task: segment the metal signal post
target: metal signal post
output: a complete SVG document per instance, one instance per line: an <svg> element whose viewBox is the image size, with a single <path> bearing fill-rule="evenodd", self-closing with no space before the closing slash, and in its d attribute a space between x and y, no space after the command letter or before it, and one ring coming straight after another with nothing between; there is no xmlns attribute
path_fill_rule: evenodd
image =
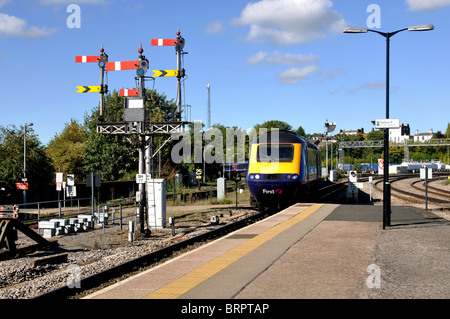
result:
<svg viewBox="0 0 450 319"><path fill-rule="evenodd" d="M100 100L99 120L102 122L104 121L103 113L104 103L104 93L107 93L107 86L105 91L104 80L104 76L106 64L108 60L108 56L104 51L103 44L100 50L101 54L100 53L98 65L101 71L100 82L101 83Z"/></svg>
<svg viewBox="0 0 450 319"><path fill-rule="evenodd" d="M145 136L141 134L139 136L139 174L143 174L145 169L146 176L153 175L152 168L150 164L152 147L152 140L149 136ZM144 118L144 124L147 120L147 117L145 107L146 98L144 82L144 76L148 69L149 63L147 59L142 55L143 51L141 44L138 50L139 54L138 68L136 71L138 78L138 83L139 87L138 90L139 98L143 98ZM140 230L141 234L145 232L144 225L144 216L147 216L148 213L147 208L147 196L148 192L146 188L147 183L139 183L139 190L142 194L142 198L140 206L140 211L139 215L140 221Z"/></svg>
<svg viewBox="0 0 450 319"><path fill-rule="evenodd" d="M104 52L102 46L100 56L76 56L76 63L97 62L101 71L101 88L92 86L82 86L78 87L79 93L100 92L101 96L100 100L99 121L97 124L97 134L130 135L137 135L138 139L139 161L139 174L153 179L152 150L152 136L165 136L175 133L182 133L184 130L184 125L189 123L181 121L182 106L181 83L181 78L185 76L184 68L183 70L181 57L185 42L178 30L177 35L177 39L152 39L151 45L164 46L174 46L177 54L177 70L153 70L153 77L144 77L148 70L149 62L142 54L143 53L142 44L139 48L139 60L131 61L124 61L108 62L108 57ZM147 114L145 103L146 96L144 83L146 78L163 77L176 77L177 77L177 112L175 121L157 122L153 122L151 118L151 113ZM124 117L124 121L120 122L105 122L103 117L104 99L103 93L107 93L107 86L103 84L105 71L111 71L132 70L136 70L138 85L138 89L124 89L120 90L120 96L125 97ZM149 211L148 197L149 189L145 190L149 183L139 183L139 194L137 194L141 202L139 210L139 216L141 228L141 234L149 234L149 229L146 233L144 227L145 216Z"/></svg>
<svg viewBox="0 0 450 319"><path fill-rule="evenodd" d="M104 120L103 116L104 100L104 93L107 93L107 85L104 85L104 75L106 64L108 61L108 55L104 51L103 44L100 50L101 54L98 56L75 56L75 63L92 63L97 62L100 69L100 86L77 86L78 90L77 93L82 93L99 92L100 94L99 119L102 123Z"/></svg>
<svg viewBox="0 0 450 319"><path fill-rule="evenodd" d="M184 74L184 69L182 73L181 66L181 57L185 42L184 38L181 37L180 32L178 29L177 34L177 41L175 45L175 49L177 54L177 68L178 72L177 79L177 116L180 121L181 117L181 107L182 103L181 98L181 78Z"/></svg>
<svg viewBox="0 0 450 319"><path fill-rule="evenodd" d="M185 76L185 71L182 67L181 58L182 54L186 54L187 53L182 51L185 45L185 39L181 35L180 31L178 30L176 39L151 39L151 46L174 46L177 56L177 69L175 73L174 70L153 70L156 76L162 76L157 71L170 71L164 73L171 74L166 76L177 76L177 103L176 101L177 109L177 117L178 121L181 121L182 105L181 82L181 78Z"/></svg>

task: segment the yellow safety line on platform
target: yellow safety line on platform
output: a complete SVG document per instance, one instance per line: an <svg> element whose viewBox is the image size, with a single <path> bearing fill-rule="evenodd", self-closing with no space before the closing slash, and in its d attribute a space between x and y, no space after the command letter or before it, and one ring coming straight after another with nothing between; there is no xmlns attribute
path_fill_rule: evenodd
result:
<svg viewBox="0 0 450 319"><path fill-rule="evenodd" d="M189 291L204 281L208 279L260 246L282 232L303 220L323 206L323 204L314 204L288 220L269 229L260 234L237 247L222 255L167 285L144 297L144 299L176 299Z"/></svg>

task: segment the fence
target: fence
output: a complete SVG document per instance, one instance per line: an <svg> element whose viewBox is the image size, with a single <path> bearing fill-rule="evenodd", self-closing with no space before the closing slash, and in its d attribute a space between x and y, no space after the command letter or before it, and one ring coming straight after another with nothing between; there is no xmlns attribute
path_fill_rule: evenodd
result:
<svg viewBox="0 0 450 319"><path fill-rule="evenodd" d="M123 219L129 219L134 217L136 226L139 219L139 208L138 204L135 200L119 202L112 204L104 205L106 204L98 205L93 209L91 202L91 198L78 198L74 199L47 201L22 204L16 204L19 208L19 217L22 222L28 224L38 224L38 231L40 234L39 222L54 219L68 219L73 216L86 215L96 216L98 224L102 224L102 227L109 223L114 224L117 222L122 230L123 226ZM131 207L133 213L124 215L124 209L130 210Z"/></svg>

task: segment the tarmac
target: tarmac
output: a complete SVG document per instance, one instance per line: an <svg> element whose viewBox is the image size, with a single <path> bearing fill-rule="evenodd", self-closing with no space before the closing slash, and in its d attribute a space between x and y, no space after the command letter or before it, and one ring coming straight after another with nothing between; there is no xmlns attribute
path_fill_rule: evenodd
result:
<svg viewBox="0 0 450 319"><path fill-rule="evenodd" d="M382 229L382 206L365 204L296 204L264 220L246 227L155 267L89 295L84 299L179 299L192 300L219 299L223 300L325 299L449 299L450 293L450 222L422 209L409 206L392 206L391 226Z"/></svg>

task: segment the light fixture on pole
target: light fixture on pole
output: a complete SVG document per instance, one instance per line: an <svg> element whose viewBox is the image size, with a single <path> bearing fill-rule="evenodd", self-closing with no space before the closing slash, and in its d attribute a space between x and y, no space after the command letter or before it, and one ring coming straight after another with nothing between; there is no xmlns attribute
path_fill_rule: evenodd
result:
<svg viewBox="0 0 450 319"><path fill-rule="evenodd" d="M386 119L389 119L389 50L390 38L396 34L403 31L425 31L434 30L434 26L431 24L424 24L407 27L393 32L383 32L366 28L352 27L345 27L343 31L345 33L367 33L368 31L378 33L386 38ZM391 192L389 178L389 129L385 127L384 132L384 171L383 194L383 230L386 226L390 226L391 204Z"/></svg>
<svg viewBox="0 0 450 319"><path fill-rule="evenodd" d="M325 124L326 132L326 173L328 177L328 143L328 136L327 138L328 133L335 131L336 123L329 123L327 119L326 120Z"/></svg>

